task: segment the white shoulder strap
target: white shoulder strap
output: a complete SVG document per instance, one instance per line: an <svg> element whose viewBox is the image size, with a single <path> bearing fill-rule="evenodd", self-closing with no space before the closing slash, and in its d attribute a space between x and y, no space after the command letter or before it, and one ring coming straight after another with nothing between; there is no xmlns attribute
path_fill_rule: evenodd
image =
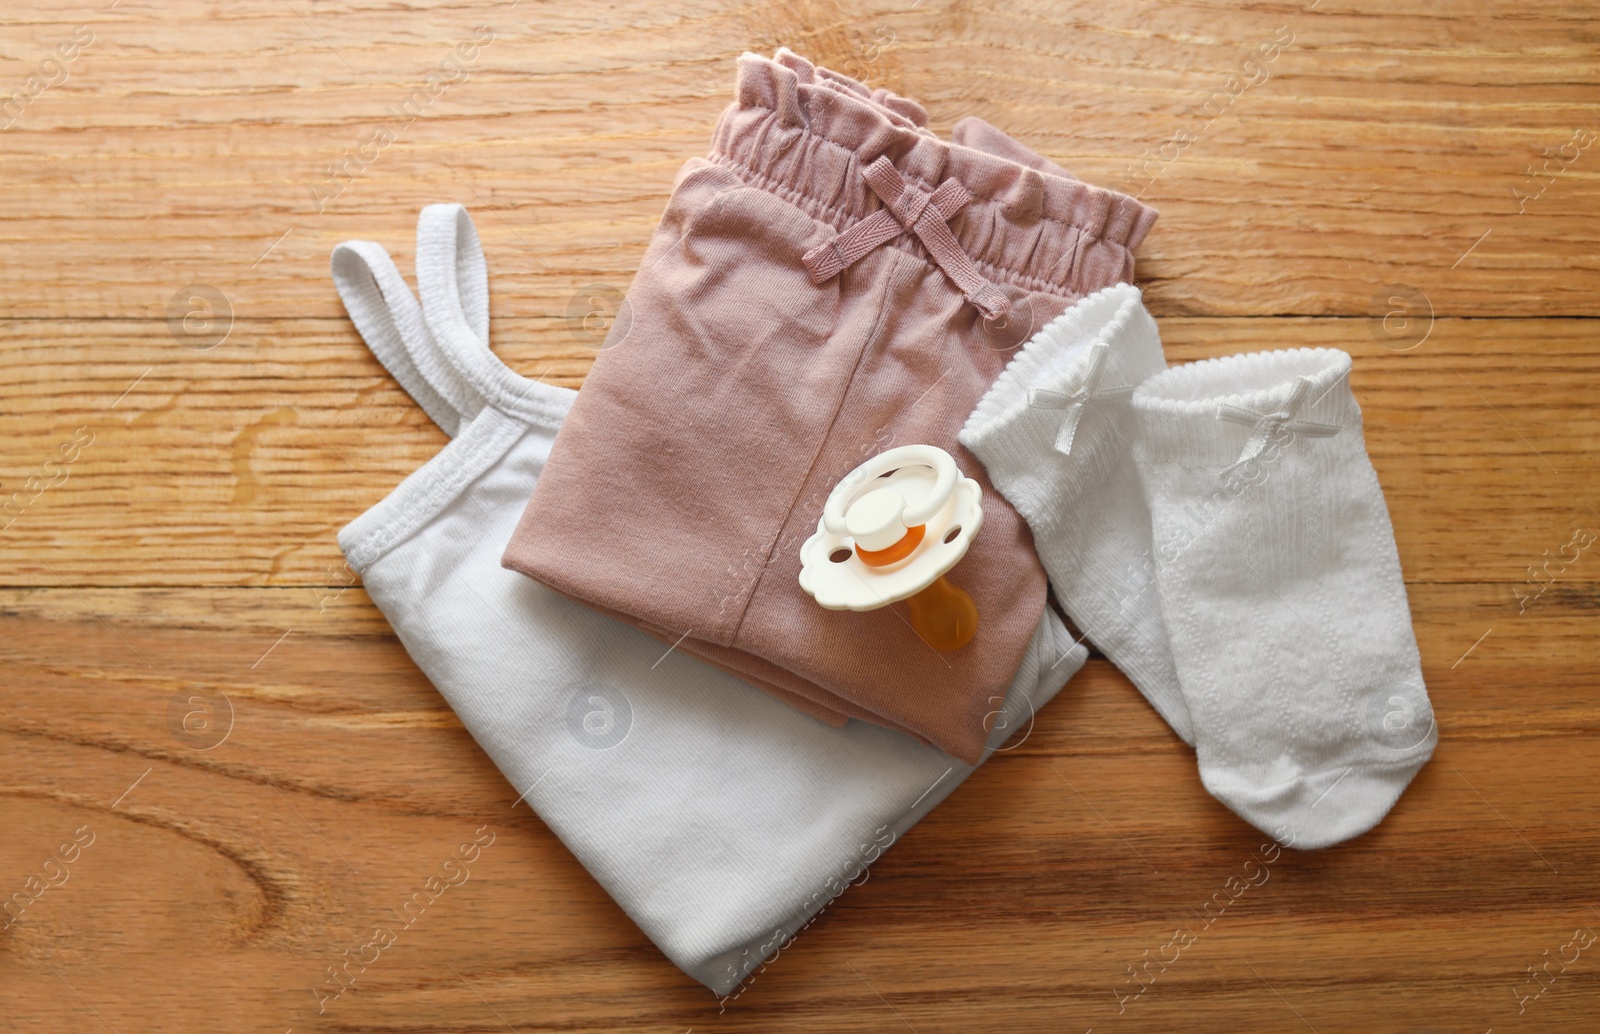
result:
<svg viewBox="0 0 1600 1034"><path fill-rule="evenodd" d="M461 204L433 204L423 210L418 222L417 256L418 284L426 321L438 346L473 393L492 406L510 415L549 420L554 398L571 393L539 384L512 371L489 349L487 272L481 244L469 214Z"/></svg>
<svg viewBox="0 0 1600 1034"><path fill-rule="evenodd" d="M463 422L482 410L483 400L475 394L434 340L420 306L385 249L376 243L356 240L337 245L331 259L333 281L354 324L379 361L447 434L454 438ZM482 302L478 304L485 335L487 331L487 290L485 277Z"/></svg>
<svg viewBox="0 0 1600 1034"><path fill-rule="evenodd" d="M419 218L416 263L420 305L382 245L365 241L349 241L336 246L331 260L333 280L354 324L376 357L440 427L452 438L487 406L553 428L558 426L576 393L524 378L503 364L489 348L489 302L487 268L480 240L465 209L460 204L437 204L426 207Z"/></svg>

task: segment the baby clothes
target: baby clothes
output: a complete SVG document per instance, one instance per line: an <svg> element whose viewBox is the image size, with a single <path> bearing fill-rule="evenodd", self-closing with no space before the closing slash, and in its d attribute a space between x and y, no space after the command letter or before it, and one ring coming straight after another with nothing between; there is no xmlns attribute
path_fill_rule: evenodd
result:
<svg viewBox="0 0 1600 1034"><path fill-rule="evenodd" d="M1016 356L970 416L959 440L982 461L993 484L1027 520L1049 580L1069 619L1128 677L1182 739L1192 744L1194 732L1180 686L1156 587L1150 513L1134 460L1131 397L1136 385L1166 368L1157 329L1134 286L1123 283L1093 293L1043 328Z"/></svg>
<svg viewBox="0 0 1600 1034"><path fill-rule="evenodd" d="M1328 349L1260 353L1166 369L1156 326L1132 285L1116 285L1091 294L1049 324L1022 349L973 412L960 437L1031 527L1045 568L1064 610L1146 696L1181 738L1196 746L1202 779L1210 793L1264 831L1299 848L1321 847L1358 835L1380 820L1431 753L1437 734L1423 681L1391 524L1362 439L1360 412L1348 386L1349 355Z"/></svg>
<svg viewBox="0 0 1600 1034"><path fill-rule="evenodd" d="M487 270L472 223L457 205L434 205L422 212L416 247L421 310L385 251L375 243L351 242L334 250L333 276L352 318L376 355L453 439L438 455L340 533L340 546L405 647L512 785L654 943L683 970L718 993L726 993L973 770L969 764L865 722L834 729L499 565L499 555L576 394L521 378L489 352ZM992 749L1024 725L1085 659L1059 622L1047 611L1027 642L1014 680L988 703L986 745Z"/></svg>
<svg viewBox="0 0 1600 1034"><path fill-rule="evenodd" d="M1202 361L1164 371L1141 385L1132 398L1138 466L1152 513L1156 580L1176 666L1193 724L1201 776L1208 791L1258 828L1301 849L1326 846L1363 833L1381 820L1432 752L1438 736L1423 679L1391 522L1377 478L1365 451L1360 410L1349 388L1350 356L1338 350L1303 348Z"/></svg>
<svg viewBox="0 0 1600 1034"><path fill-rule="evenodd" d="M988 736L982 719L1010 683L1044 610L1045 581L1026 526L955 439L961 424L1019 344L1076 298L1133 275L1132 252L1156 214L1132 198L1084 184L1028 151L980 122L964 122L960 135L987 150L940 141L921 124L920 108L781 52L775 61L747 53L739 61L738 96L717 125L710 157L687 163L623 308L568 418L503 558L506 565L836 722L851 716L910 732L969 763L979 760ZM904 443L939 446L984 488L984 527L951 577L978 603L980 632L962 649L941 654L919 640L899 604L865 613L823 610L798 584L800 545L814 532L829 491L862 460Z"/></svg>

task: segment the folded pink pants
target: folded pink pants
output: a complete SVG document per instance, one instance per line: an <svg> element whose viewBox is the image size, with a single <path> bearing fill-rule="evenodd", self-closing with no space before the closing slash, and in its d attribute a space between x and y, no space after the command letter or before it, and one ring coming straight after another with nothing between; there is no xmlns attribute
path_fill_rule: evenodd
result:
<svg viewBox="0 0 1600 1034"><path fill-rule="evenodd" d="M748 53L739 60L737 99L720 118L709 157L686 164L622 310L574 405L503 559L505 565L728 670L827 721L859 718L907 732L971 763L979 759L994 715L1041 616L1047 586L1027 528L955 437L971 410L1020 344L1082 295L1133 276L1132 252L1156 216L1133 198L1085 184L982 122L966 120L948 143L928 132L920 106L780 52L774 61ZM913 633L901 604L863 613L824 610L798 585L798 547L815 531L827 494L855 466L890 447L918 443L942 447L983 487L984 526L950 577L978 603L981 630L959 651L936 652Z"/></svg>

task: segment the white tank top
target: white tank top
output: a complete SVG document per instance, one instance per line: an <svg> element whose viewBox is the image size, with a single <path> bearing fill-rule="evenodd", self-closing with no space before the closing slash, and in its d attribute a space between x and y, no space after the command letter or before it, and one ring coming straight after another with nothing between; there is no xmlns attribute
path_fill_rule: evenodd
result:
<svg viewBox="0 0 1600 1034"><path fill-rule="evenodd" d="M382 246L357 240L337 246L331 259L334 280L351 318L378 359L454 440L338 536L344 554L410 654L510 783L640 928L676 965L719 994L726 994L780 949L885 848L953 790L973 768L903 735L858 721L832 728L729 676L500 566L500 556L576 393L524 379L488 350L489 311L486 263L473 224L461 205L430 205L420 216L417 246L418 303ZM1082 664L1086 655L1048 608L1005 700L995 700L990 750L1018 733Z"/></svg>

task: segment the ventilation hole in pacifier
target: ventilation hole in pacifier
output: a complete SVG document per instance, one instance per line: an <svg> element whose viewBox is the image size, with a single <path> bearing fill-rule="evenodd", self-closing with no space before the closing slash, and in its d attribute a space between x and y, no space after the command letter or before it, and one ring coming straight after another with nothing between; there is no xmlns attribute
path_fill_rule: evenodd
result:
<svg viewBox="0 0 1600 1034"><path fill-rule="evenodd" d="M946 545L952 542L960 535L962 529L961 525L957 524L948 531L943 540Z"/></svg>
<svg viewBox="0 0 1600 1034"><path fill-rule="evenodd" d="M829 555L830 562L835 563L842 563L848 560L853 555L853 551L848 548L841 547L832 551Z"/></svg>
<svg viewBox="0 0 1600 1034"><path fill-rule="evenodd" d="M895 469L887 471L879 476L881 478L888 478L897 473L899 468L895 468Z"/></svg>

